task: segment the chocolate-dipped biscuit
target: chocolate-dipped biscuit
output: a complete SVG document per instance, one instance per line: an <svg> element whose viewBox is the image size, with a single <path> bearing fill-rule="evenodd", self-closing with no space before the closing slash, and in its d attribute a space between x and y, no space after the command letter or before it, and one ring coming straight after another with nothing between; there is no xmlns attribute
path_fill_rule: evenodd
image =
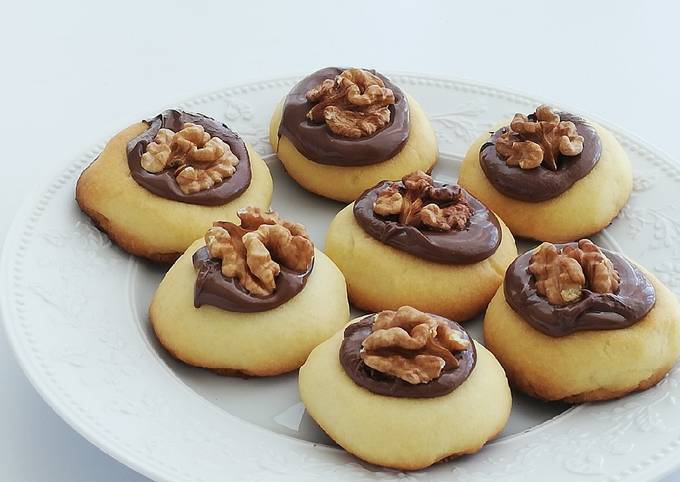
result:
<svg viewBox="0 0 680 482"><path fill-rule="evenodd" d="M185 203L209 206L222 205L237 197L247 189L251 181L251 170L249 154L243 140L224 124L201 114L189 113L170 108L145 122L150 125L147 130L129 142L127 148L127 158L131 176L140 186L161 197ZM220 140L229 147L231 152L238 160L233 174L216 182L208 188L195 192L184 192L178 183L177 166L170 166L157 172L150 172L143 167L142 160L150 145L155 142L161 129L167 129L175 133L180 132L187 124L194 124L202 127L207 135Z"/></svg>
<svg viewBox="0 0 680 482"><path fill-rule="evenodd" d="M422 170L403 176L401 181L382 181L362 194L357 200L338 213L328 229L325 251L346 276L351 303L367 312L377 312L406 305L458 321L468 320L484 308L501 283L504 271L517 254L513 238L500 218L459 187L436 182Z"/></svg>
<svg viewBox="0 0 680 482"><path fill-rule="evenodd" d="M504 368L510 383L517 389L529 395L543 400L576 403L610 400L650 388L663 379L676 362L680 351L680 305L673 293L649 272L620 255L598 247L586 238L577 243L557 244L543 243L539 248L521 256L509 267L503 288L499 289L487 307L483 325L485 345L497 358Z"/></svg>
<svg viewBox="0 0 680 482"><path fill-rule="evenodd" d="M386 77L372 70L364 70L382 80L385 89L389 89L394 97L394 103L386 106L389 111L389 122L370 134L359 137L349 137L333 133L325 123L312 121L307 115L318 104L308 99L309 92L320 87L324 81L336 78L348 70L362 70L331 67L317 71L297 83L285 98L281 120L278 131L279 137L285 136L303 156L316 163L341 166L358 166L374 164L390 159L400 152L408 139L410 126L409 107L404 93ZM347 102L340 106L346 108Z"/></svg>
<svg viewBox="0 0 680 482"><path fill-rule="evenodd" d="M547 105L538 106L534 115L516 114L510 123L495 133L482 133L470 146L460 167L458 183L491 209L516 236L551 242L562 243L592 236L610 224L626 203L632 190L632 168L626 152L611 132L594 122L585 120L572 114L554 111Z"/></svg>
<svg viewBox="0 0 680 482"><path fill-rule="evenodd" d="M166 273L157 289L149 308L149 320L159 341L171 356L193 366L209 369L221 375L274 376L298 369L316 346L343 328L349 317L345 280L339 270L322 252L315 249L303 226L280 218L274 213L252 207L238 210L238 223L216 222L205 234L204 238L195 240Z"/></svg>

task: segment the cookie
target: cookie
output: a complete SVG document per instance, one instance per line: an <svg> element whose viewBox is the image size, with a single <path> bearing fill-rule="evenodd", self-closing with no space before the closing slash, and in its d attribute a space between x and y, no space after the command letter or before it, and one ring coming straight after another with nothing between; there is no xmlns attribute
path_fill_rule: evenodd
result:
<svg viewBox="0 0 680 482"><path fill-rule="evenodd" d="M438 153L435 134L425 114L419 104L381 74L360 69L325 68L312 74L298 83L276 109L270 123L270 142L289 175L306 190L325 197L344 202L351 202L366 189L385 179L397 179L410 172L417 170L430 171L436 162ZM319 92L322 85L331 85L325 91ZM365 114L367 108L379 114ZM347 94L348 89L355 95Z"/></svg>
<svg viewBox="0 0 680 482"><path fill-rule="evenodd" d="M554 113L549 107L541 106L537 110L545 121L538 121L535 114L527 118L517 114L511 123L496 130L491 136L485 132L470 146L461 167L458 183L482 201L502 218L514 235L550 242L566 242L586 237L600 231L610 223L626 203L632 190L632 174L630 161L620 144L608 130L594 123L568 113ZM529 129L536 129L537 124L543 130L570 134L573 141L565 150L569 155L550 151L559 148L559 135L538 138L536 133L522 133Z"/></svg>
<svg viewBox="0 0 680 482"><path fill-rule="evenodd" d="M384 181L366 192L354 203L341 210L332 222L327 233L325 251L343 273L347 282L349 296L353 305L372 312L408 305L459 321L470 319L484 309L501 283L505 270L517 254L513 236L502 221L472 196L457 186L439 183L421 172L406 176L402 182ZM418 221L419 212L410 209L410 219L405 219L401 209L404 205L413 206L414 202L423 206L433 202L432 195L439 196L439 204L448 208L439 209L441 222L454 210L460 208L460 225L436 228ZM396 195L402 204L386 212L384 200ZM428 193L405 189L404 182L418 185L423 182ZM422 211L432 214L433 210L427 208ZM382 214L376 214L376 205Z"/></svg>
<svg viewBox="0 0 680 482"><path fill-rule="evenodd" d="M385 312L354 320L348 326L314 349L299 372L300 396L308 412L326 433L345 450L370 463L401 470L417 470L456 456L477 452L484 444L502 431L510 414L511 394L502 368L491 353L480 344L473 341L459 325L448 320L402 306L397 312ZM436 357L426 348L410 349L407 356L416 355L427 361L419 366L414 357L390 363L392 350L406 356L405 352L380 342L386 326L399 331L414 344L421 346L425 340L416 341L424 325L430 326L428 347L436 344ZM443 349L446 340L457 340ZM450 366L447 357L452 357L454 367ZM373 351L378 344L381 350Z"/></svg>
<svg viewBox="0 0 680 482"><path fill-rule="evenodd" d="M202 115L169 110L146 122L138 122L120 132L109 141L100 155L80 176L76 189L76 199L80 207L116 244L129 253L162 262L172 262L196 239L202 236L216 219L237 221L236 211L241 207L250 205L267 208L271 202L272 182L268 168L260 156L224 125ZM185 135L203 137L193 144ZM177 146L182 143L187 147L186 153ZM223 154L212 161L210 155ZM185 123L195 126L184 130ZM155 158L149 149L157 153Z"/></svg>
<svg viewBox="0 0 680 482"><path fill-rule="evenodd" d="M219 222L201 239L194 242L169 270L155 293L148 313L155 333L161 344L176 358L190 365L212 369L222 374L240 374L254 376L270 376L292 371L302 365L313 348L336 332L350 318L344 280L341 273L323 253L314 249L301 225L280 220L277 216L253 209L240 211L241 224Z"/></svg>
<svg viewBox="0 0 680 482"><path fill-rule="evenodd" d="M498 291L488 307L484 321L485 344L503 365L512 385L535 398L576 403L611 399L651 387L664 377L680 356L680 305L674 295L654 275L617 254L597 247L585 240L567 245L543 245L538 249L520 256L510 267L503 286ZM551 267L549 277L543 267L564 265L560 278ZM570 275L566 276L566 266L570 266ZM544 253L536 258L533 253ZM550 287L545 295L540 292Z"/></svg>

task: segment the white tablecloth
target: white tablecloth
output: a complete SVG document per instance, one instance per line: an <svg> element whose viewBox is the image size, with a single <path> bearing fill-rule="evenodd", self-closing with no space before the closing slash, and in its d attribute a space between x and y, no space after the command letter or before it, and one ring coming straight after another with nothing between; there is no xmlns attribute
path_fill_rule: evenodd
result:
<svg viewBox="0 0 680 482"><path fill-rule="evenodd" d="M147 113L202 92L253 79L307 72L326 65L372 66L384 71L410 71L462 77L513 88L556 101L615 123L680 158L676 119L680 106L680 72L677 61L680 32L677 24L680 8L677 3L576 1L568 2L409 2L405 1L369 2L241 2L145 2L121 0L102 3L67 0L40 4L15 1L2 6L0 37L0 69L2 162L0 178L0 240L4 236L15 211L28 189L86 148ZM68 482L101 481L129 482L147 480L97 450L59 419L28 384L10 353L4 334L0 332L0 481ZM680 472L666 480L680 482Z"/></svg>

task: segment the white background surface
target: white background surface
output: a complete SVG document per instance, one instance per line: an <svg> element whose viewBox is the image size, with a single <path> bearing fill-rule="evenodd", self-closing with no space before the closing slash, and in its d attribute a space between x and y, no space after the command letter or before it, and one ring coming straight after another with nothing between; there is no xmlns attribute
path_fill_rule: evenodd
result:
<svg viewBox="0 0 680 482"><path fill-rule="evenodd" d="M320 0L297 2L166 2L159 4L119 0L105 3L65 1L45 3L13 2L2 6L0 17L0 137L3 152L0 174L0 241L4 237L14 212L24 197L24 193L84 150L128 124L177 101L232 84L262 78L307 72L328 65L372 66L382 71L411 71L467 78L527 92L595 115L621 126L680 159L677 113L680 108L680 69L677 63L680 5L672 2L511 2L505 1L463 2L324 2ZM4 334L0 331L0 481L74 482L95 481L137 482L145 479L97 450L60 420L28 384L10 353ZM680 482L680 472L664 481Z"/></svg>

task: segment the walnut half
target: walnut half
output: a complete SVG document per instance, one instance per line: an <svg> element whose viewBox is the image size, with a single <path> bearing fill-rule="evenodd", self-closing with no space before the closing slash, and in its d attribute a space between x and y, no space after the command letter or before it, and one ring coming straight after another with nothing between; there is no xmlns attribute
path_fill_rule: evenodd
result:
<svg viewBox="0 0 680 482"><path fill-rule="evenodd" d="M578 247L570 246L565 247L563 251L566 255L575 259L582 266L589 288L593 291L600 293L612 293L618 291L620 280L620 276L609 259L602 252L598 246L586 239L583 239L578 242Z"/></svg>
<svg viewBox="0 0 680 482"><path fill-rule="evenodd" d="M589 240L581 239L576 246L568 246L560 251L552 243L543 243L532 256L528 269L535 279L537 292L548 299L549 303L556 305L562 305L579 300L582 296L582 290L586 288L599 293L613 293L618 290L620 278L611 262L597 246Z"/></svg>
<svg viewBox="0 0 680 482"><path fill-rule="evenodd" d="M444 319L427 314L408 306L404 306L395 311L388 310L377 313L372 328L372 332L362 343L361 358L366 365L380 372L397 377L411 384L426 383L439 377L444 368L456 368L459 363L454 354L470 347L470 342L458 331L453 329Z"/></svg>
<svg viewBox="0 0 680 482"><path fill-rule="evenodd" d="M276 278L281 270L281 266L299 272L306 272L311 266L314 254L314 247L303 225L280 219L275 212L263 212L260 208L250 207L238 211L241 226L228 222L215 222L205 235L206 246L211 257L222 259L222 274L227 277L236 279L244 289L254 296L269 296L276 290Z"/></svg>
<svg viewBox="0 0 680 482"><path fill-rule="evenodd" d="M355 68L345 70L334 79L326 79L318 86L305 93L308 101L317 103L306 113L309 121L317 123L325 123L333 133L343 137L352 138L358 138L370 136L389 123L391 115L388 105L396 103L395 97L391 89L386 88L382 79L368 71Z"/></svg>
<svg viewBox="0 0 680 482"><path fill-rule="evenodd" d="M176 132L165 128L160 129L153 142L149 143L141 158L141 167L151 173L158 173L170 168L175 168L174 174L177 184L184 194L189 194L206 190L232 176L236 170L239 160L232 152L228 144L217 137L211 137L202 126L191 123L185 123L180 131Z"/></svg>
<svg viewBox="0 0 680 482"><path fill-rule="evenodd" d="M462 230L466 228L472 212L461 190L454 186L435 187L433 179L421 170L402 177L403 190L396 183L389 185L379 193L373 207L375 213L383 217L398 216L398 223L438 231Z"/></svg>
<svg viewBox="0 0 680 482"><path fill-rule="evenodd" d="M572 156L580 154L583 149L584 138L578 134L575 124L570 121L561 121L559 115L546 105L541 105L536 110L534 116L535 120L519 113L515 114L509 129L496 140L496 149L499 155L505 157L507 165L518 166L523 169L533 169L542 165L551 170L557 170L557 159L559 155Z"/></svg>

